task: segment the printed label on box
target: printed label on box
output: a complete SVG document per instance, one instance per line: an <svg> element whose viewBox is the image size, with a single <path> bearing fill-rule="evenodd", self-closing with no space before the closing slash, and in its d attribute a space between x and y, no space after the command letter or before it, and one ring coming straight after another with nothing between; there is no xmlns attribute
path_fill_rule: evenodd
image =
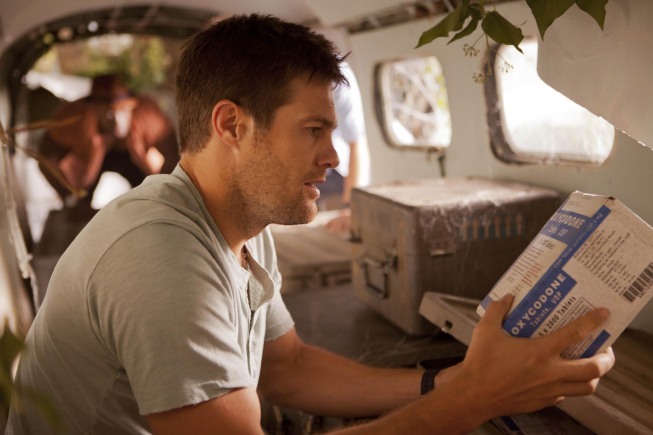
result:
<svg viewBox="0 0 653 435"><path fill-rule="evenodd" d="M610 317L603 326L581 342L567 349L563 354L566 358L587 357L603 350L613 343L653 295L653 229L615 198L574 192L550 219L526 249L502 277L478 307L477 312L482 316L491 300L496 300L509 293L515 295L515 302L502 327L509 333L518 337L534 337L546 335L597 307L607 307L610 311Z"/></svg>

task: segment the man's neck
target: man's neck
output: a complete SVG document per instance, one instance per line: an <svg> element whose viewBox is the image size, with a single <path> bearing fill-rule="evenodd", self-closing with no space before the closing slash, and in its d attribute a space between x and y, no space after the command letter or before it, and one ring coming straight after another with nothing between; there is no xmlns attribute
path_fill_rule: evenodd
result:
<svg viewBox="0 0 653 435"><path fill-rule="evenodd" d="M247 221L242 214L236 214L234 210L242 210L238 204L232 204L229 196L227 179L222 183L208 182L209 178L202 176L203 166L195 164L196 160L183 156L180 165L196 188L201 196L208 211L217 227L237 259L240 259L245 248L245 242L259 234L264 229L266 225L255 225Z"/></svg>

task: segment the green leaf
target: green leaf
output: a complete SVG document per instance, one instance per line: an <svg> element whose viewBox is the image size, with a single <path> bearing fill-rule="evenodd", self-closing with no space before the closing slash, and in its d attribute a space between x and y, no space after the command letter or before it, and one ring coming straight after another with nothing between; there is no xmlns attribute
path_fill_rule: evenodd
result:
<svg viewBox="0 0 653 435"><path fill-rule="evenodd" d="M536 21L542 39L544 39L544 35L549 26L559 17L567 11L575 2L575 0L526 0ZM589 3L595 0L588 0Z"/></svg>
<svg viewBox="0 0 653 435"><path fill-rule="evenodd" d="M481 20L483 16L485 9L481 5L477 4L470 4L469 7L471 16L477 20Z"/></svg>
<svg viewBox="0 0 653 435"><path fill-rule="evenodd" d="M40 410L45 419L51 424L54 429L60 429L62 426L62 421L52 401L40 394L36 392L19 388L17 385L13 385L11 368L14 361L18 355L24 348L24 343L12 333L7 321L3 333L0 339L0 409L8 410L10 401L14 393L17 403L27 400L31 400Z"/></svg>
<svg viewBox="0 0 653 435"><path fill-rule="evenodd" d="M608 0L576 0L576 4L579 8L587 13L594 18L598 25L603 31L606 12L605 8Z"/></svg>
<svg viewBox="0 0 653 435"><path fill-rule="evenodd" d="M0 371L0 412L6 411L8 410L13 390L13 384L12 380L11 373L7 373L3 371Z"/></svg>
<svg viewBox="0 0 653 435"><path fill-rule="evenodd" d="M518 51L523 52L519 47L519 43L523 40L524 37L521 29L513 25L496 11L492 11L485 16L482 22L482 28L488 36L498 43L509 45L513 45Z"/></svg>
<svg viewBox="0 0 653 435"><path fill-rule="evenodd" d="M49 399L41 394L28 390L24 391L21 391L23 398L27 400L31 400L39 409L44 418L49 422L54 429L61 429L63 422L53 402Z"/></svg>
<svg viewBox="0 0 653 435"><path fill-rule="evenodd" d="M479 21L480 20L476 18L472 18L468 25L461 31L458 33L454 35L454 37L447 43L449 44L472 33L476 30Z"/></svg>
<svg viewBox="0 0 653 435"><path fill-rule="evenodd" d="M463 0L455 9L437 24L423 33L420 37L416 49L434 40L439 37L446 37L452 31L457 31L461 29L465 21L469 16L471 12L469 6L469 0Z"/></svg>
<svg viewBox="0 0 653 435"><path fill-rule="evenodd" d="M9 327L8 321L6 320L3 333L0 339L0 408L8 409L13 389L12 374L12 364L24 346L21 340L15 336Z"/></svg>
<svg viewBox="0 0 653 435"><path fill-rule="evenodd" d="M6 373L10 373L13 362L24 346L23 342L14 335L9 327L8 320L5 324L4 331L0 340L0 359L1 365L0 369Z"/></svg>

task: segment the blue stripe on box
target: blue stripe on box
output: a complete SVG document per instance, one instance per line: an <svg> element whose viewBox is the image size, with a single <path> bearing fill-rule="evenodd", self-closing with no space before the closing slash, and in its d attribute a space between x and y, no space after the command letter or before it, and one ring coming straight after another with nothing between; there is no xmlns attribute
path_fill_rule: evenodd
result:
<svg viewBox="0 0 653 435"><path fill-rule="evenodd" d="M602 345L610 338L610 334L607 331L603 330L589 347L585 351L579 358L587 358L595 355Z"/></svg>
<svg viewBox="0 0 653 435"><path fill-rule="evenodd" d="M610 213L611 209L604 205L591 217L568 211L562 209L563 205L549 220L540 231L540 234L559 240L567 245L560 255L529 293L507 318L503 326L506 331L515 336L530 336L552 310L547 313L542 311L538 313L537 326L524 329L520 327L518 333L513 333L513 329L517 323L532 306L554 280L561 274L570 278L563 287L567 292L571 290L567 285L576 283L571 277L564 272L562 268ZM480 304L485 310L492 300L488 294Z"/></svg>
<svg viewBox="0 0 653 435"><path fill-rule="evenodd" d="M531 337L541 325L555 309L556 305L566 297L576 284L575 280L563 270L557 270L549 269L545 275L520 303L513 310L506 319L503 325L504 330L514 336L521 337Z"/></svg>

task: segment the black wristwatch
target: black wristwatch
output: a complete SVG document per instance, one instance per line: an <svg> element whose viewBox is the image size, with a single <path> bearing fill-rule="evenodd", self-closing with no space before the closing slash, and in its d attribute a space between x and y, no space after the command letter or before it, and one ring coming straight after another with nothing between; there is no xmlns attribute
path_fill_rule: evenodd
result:
<svg viewBox="0 0 653 435"><path fill-rule="evenodd" d="M440 369L428 369L423 372L421 383L421 394L423 395L429 392L435 388L435 376L439 373Z"/></svg>

